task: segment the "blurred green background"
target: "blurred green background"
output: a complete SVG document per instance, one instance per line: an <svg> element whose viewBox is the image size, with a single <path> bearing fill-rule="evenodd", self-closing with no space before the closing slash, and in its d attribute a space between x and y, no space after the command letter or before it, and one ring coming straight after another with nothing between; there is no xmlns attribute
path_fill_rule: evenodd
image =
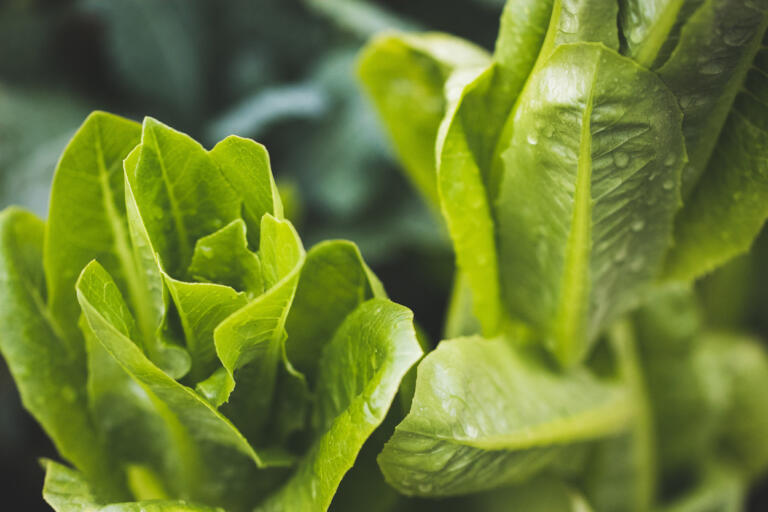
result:
<svg viewBox="0 0 768 512"><path fill-rule="evenodd" d="M90 110L103 109L139 120L147 114L193 136L208 148L231 132L266 144L284 199L307 247L324 238L347 238L356 242L394 300L413 308L418 321L433 340L439 338L453 270L453 257L442 229L402 176L373 113L355 79L357 50L373 33L388 29L448 31L489 48L496 37L503 0L225 0L0 0L0 208L16 203L45 216L50 182L59 153ZM23 412L4 363L0 362L0 497L15 510L48 510L40 498L43 474L35 459L55 455L52 447L32 419ZM768 261L768 237L763 236L755 253L730 265L701 285L702 296L713 321L725 325L746 323L757 333L768 334L764 303L768 293L755 283L768 283L768 276L756 274L759 262ZM758 490L752 500L754 510L765 510L765 491Z"/></svg>

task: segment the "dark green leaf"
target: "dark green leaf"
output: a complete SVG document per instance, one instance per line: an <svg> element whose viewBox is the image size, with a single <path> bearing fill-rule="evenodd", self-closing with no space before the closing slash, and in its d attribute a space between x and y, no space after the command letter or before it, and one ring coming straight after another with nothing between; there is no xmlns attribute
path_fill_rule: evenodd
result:
<svg viewBox="0 0 768 512"><path fill-rule="evenodd" d="M691 192L682 211L678 215L675 226L675 244L667 260L666 271L670 278L690 280L712 270L729 259L748 250L768 217L768 121L768 51L761 49L729 114L705 171ZM718 76L725 78L729 73L724 69ZM750 34L749 25L745 29L744 37ZM724 66L731 66L730 61L724 59ZM701 144L713 144L708 138ZM702 115L710 113L702 107Z"/></svg>
<svg viewBox="0 0 768 512"><path fill-rule="evenodd" d="M761 45L768 21L768 10L765 5L757 2L735 2L731 0L706 0L686 21L680 32L680 38L671 56L657 71L661 78L677 98L684 115L683 129L689 160L682 174L682 195L686 200L702 174L712 154L725 120Z"/></svg>

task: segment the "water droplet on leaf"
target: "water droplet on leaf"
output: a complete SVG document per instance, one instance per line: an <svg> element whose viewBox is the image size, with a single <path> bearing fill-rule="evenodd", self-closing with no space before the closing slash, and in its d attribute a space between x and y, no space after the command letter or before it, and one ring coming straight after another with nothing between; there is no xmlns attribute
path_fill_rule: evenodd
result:
<svg viewBox="0 0 768 512"><path fill-rule="evenodd" d="M734 26L736 27L731 27L726 30L723 35L723 41L730 46L741 46L747 43L755 31L752 26ZM762 11L765 8L761 8Z"/></svg>
<svg viewBox="0 0 768 512"><path fill-rule="evenodd" d="M707 75L715 75L720 73L724 71L724 67L721 63L714 61L710 61L703 64L699 67L699 73Z"/></svg>
<svg viewBox="0 0 768 512"><path fill-rule="evenodd" d="M578 20L574 14L567 11L563 10L561 16L560 24L560 28L563 32L568 33L575 33L578 29L579 24Z"/></svg>
<svg viewBox="0 0 768 512"><path fill-rule="evenodd" d="M618 151L613 156L615 164L619 167L623 168L624 167L629 163L629 156L625 153Z"/></svg>
<svg viewBox="0 0 768 512"><path fill-rule="evenodd" d="M623 261L626 258L627 254L627 250L626 246L622 246L622 247L618 249L616 253L614 255L614 261L618 263Z"/></svg>

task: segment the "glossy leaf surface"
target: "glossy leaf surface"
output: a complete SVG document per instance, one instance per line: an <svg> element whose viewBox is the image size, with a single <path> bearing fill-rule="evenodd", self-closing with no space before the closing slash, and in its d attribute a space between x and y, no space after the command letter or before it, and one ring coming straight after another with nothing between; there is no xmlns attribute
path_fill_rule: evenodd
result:
<svg viewBox="0 0 768 512"><path fill-rule="evenodd" d="M501 279L505 299L511 310L538 328L560 362L568 366L581 360L600 330L634 303L641 288L656 275L670 240L673 216L678 206L679 175L684 153L677 102L656 76L609 50L591 43L559 46L528 84L515 112L516 127L504 156L505 173L497 206Z"/></svg>
<svg viewBox="0 0 768 512"><path fill-rule="evenodd" d="M268 499L258 510L271 511L292 510L321 511L326 510L343 476L352 466L365 440L384 419L405 373L423 355L416 336L410 311L385 299L372 299L363 303L348 316L324 350L319 366L317 397L317 406L314 416L316 439L309 451L302 459L291 478L282 489Z"/></svg>
<svg viewBox="0 0 768 512"><path fill-rule="evenodd" d="M539 358L541 354L520 351L503 339L464 338L443 342L419 364L416 390L410 413L399 426L379 457L379 463L388 481L403 493L430 496L445 496L469 493L523 481L557 464L560 457L566 458L579 443L613 435L624 430L634 414L630 396L619 384L600 381L583 368L560 374Z"/></svg>

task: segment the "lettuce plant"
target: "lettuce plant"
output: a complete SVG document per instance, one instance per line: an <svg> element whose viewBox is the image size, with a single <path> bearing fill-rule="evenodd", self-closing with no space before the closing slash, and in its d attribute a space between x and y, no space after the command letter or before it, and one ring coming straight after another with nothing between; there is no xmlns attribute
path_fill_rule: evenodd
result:
<svg viewBox="0 0 768 512"><path fill-rule="evenodd" d="M26 406L48 433L68 465L46 460L45 499L58 511L304 511L342 509L423 510L436 498L436 508L484 511L641 511L692 512L741 510L751 483L768 469L768 361L764 343L744 329L715 330L693 282L749 248L768 216L768 66L765 47L768 7L763 0L507 0L494 53L447 34L385 34L374 39L361 55L360 74L411 180L435 211L441 213L455 250L458 268L443 341L419 363L414 380L405 376L422 356L409 310L390 301L352 243L323 242L307 252L283 211L264 148L252 141L230 136L209 150L149 117L142 125L100 112L89 117L68 146L57 167L47 222L14 207L0 214L0 346ZM396 426L382 449L366 441L387 416ZM409 412L401 421L391 404L397 399ZM380 486L382 476L403 498ZM377 453L378 468L368 465L371 450Z"/></svg>
<svg viewBox="0 0 768 512"><path fill-rule="evenodd" d="M566 482L596 510L738 510L750 481L768 468L768 361L763 344L742 333L713 332L699 314L691 283L749 248L768 216L768 63L765 47L768 5L760 0L507 0L493 54L448 34L386 34L373 39L361 56L360 75L412 182L443 216L455 250L458 268L444 341L420 363L412 408L378 458L386 480L404 494L439 497L470 493L549 478ZM584 510L573 502L563 510Z"/></svg>
<svg viewBox="0 0 768 512"><path fill-rule="evenodd" d="M251 140L230 136L208 151L188 137L148 117L142 125L98 111L87 118L62 155L54 179L48 221L13 207L0 214L0 346L25 404L72 467L47 460L44 498L58 511L325 510L366 439L383 420L406 372L422 356L409 310L390 301L352 242L324 241L306 252L292 224L284 218L265 149Z"/></svg>

